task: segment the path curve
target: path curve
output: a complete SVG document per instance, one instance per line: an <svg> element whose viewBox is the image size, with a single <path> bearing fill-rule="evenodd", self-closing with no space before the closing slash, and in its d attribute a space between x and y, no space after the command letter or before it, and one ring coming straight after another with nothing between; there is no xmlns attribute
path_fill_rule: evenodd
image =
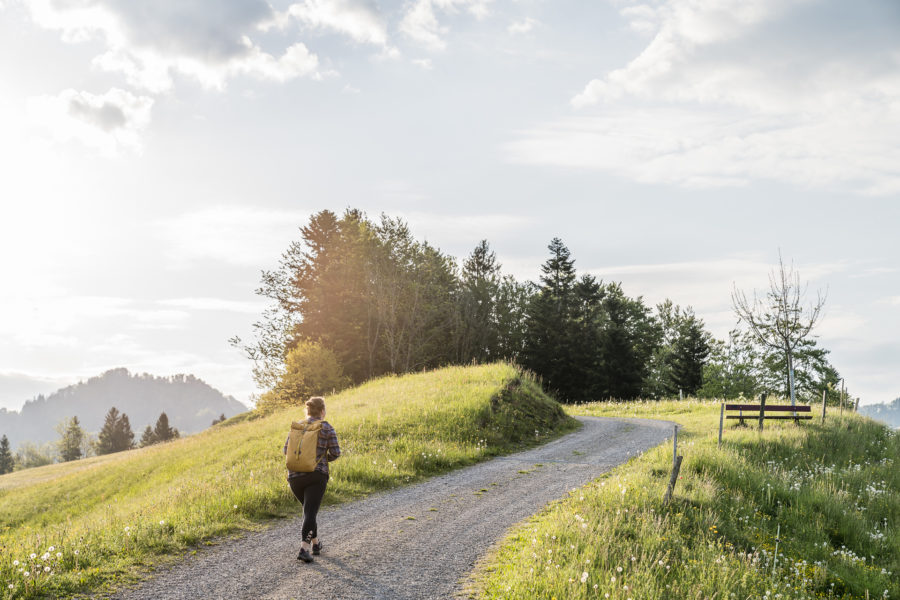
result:
<svg viewBox="0 0 900 600"><path fill-rule="evenodd" d="M549 502L635 456L660 444L672 434L674 423L656 420L579 417L583 428L540 447L471 466L411 486L377 494L359 501L324 508L317 517L324 550L313 564L303 564L295 559L299 546L301 519L293 518L268 529L222 543L161 572L136 587L113 596L122 600L196 599L240 599L405 600L444 599L454 596L480 556L503 536L510 526L537 512Z"/></svg>

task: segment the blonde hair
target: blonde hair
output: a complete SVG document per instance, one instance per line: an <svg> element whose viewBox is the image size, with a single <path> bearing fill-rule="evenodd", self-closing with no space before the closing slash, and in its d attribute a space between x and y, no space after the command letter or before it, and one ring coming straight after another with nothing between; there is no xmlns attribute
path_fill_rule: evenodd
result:
<svg viewBox="0 0 900 600"><path fill-rule="evenodd" d="M325 411L325 405L324 398L319 396L312 397L305 403L307 414L312 417L321 418Z"/></svg>

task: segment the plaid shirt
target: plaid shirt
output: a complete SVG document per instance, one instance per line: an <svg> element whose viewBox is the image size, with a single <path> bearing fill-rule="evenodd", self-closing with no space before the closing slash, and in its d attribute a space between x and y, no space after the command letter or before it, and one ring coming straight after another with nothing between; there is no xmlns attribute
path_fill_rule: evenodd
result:
<svg viewBox="0 0 900 600"><path fill-rule="evenodd" d="M335 429L326 421L322 421L322 425L319 434L317 448L317 465L314 470L328 476L329 474L328 463L340 457L341 451ZM307 474L305 473L288 471L288 479ZM284 444L283 452L286 456L288 444L289 435ZM313 422L321 419L310 417L306 420Z"/></svg>

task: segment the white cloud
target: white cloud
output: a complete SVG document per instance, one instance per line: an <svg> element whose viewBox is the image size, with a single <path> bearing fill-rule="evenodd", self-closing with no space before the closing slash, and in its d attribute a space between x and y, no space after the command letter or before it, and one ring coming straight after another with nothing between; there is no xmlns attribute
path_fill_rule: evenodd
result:
<svg viewBox="0 0 900 600"><path fill-rule="evenodd" d="M433 70L433 64L432 60L428 58L422 59L414 59L410 62L426 70Z"/></svg>
<svg viewBox="0 0 900 600"><path fill-rule="evenodd" d="M336 32L347 36L359 43L366 43L384 47L388 45L387 28L377 6L371 0L305 0L289 6L285 12L278 15L275 22L283 27L292 19L307 27Z"/></svg>
<svg viewBox="0 0 900 600"><path fill-rule="evenodd" d="M396 214L408 222L416 239L425 239L433 244L444 248L453 247L463 247L467 253L482 239L486 239L493 244L507 237L518 237L524 229L534 225L535 221L532 217L513 214L458 214L415 212L401 212ZM457 258L462 258L461 253Z"/></svg>
<svg viewBox="0 0 900 600"><path fill-rule="evenodd" d="M530 33L539 22L535 19L526 16L526 18L512 22L507 28L507 32L512 35Z"/></svg>
<svg viewBox="0 0 900 600"><path fill-rule="evenodd" d="M114 88L101 95L95 95L88 92L68 89L55 96L40 96L29 99L27 107L30 125L56 141L61 142L77 140L107 156L115 156L121 148L139 152L141 148L141 134L150 122L151 110L154 102L152 98L145 96L137 96L125 90Z"/></svg>
<svg viewBox="0 0 900 600"><path fill-rule="evenodd" d="M442 50L446 48L446 42L443 37L449 32L449 28L441 24L438 18L438 13L449 14L455 14L464 11L479 19L485 18L489 13L489 6L493 0L416 0L407 10L399 25L400 31L415 42L431 50Z"/></svg>
<svg viewBox="0 0 900 600"><path fill-rule="evenodd" d="M513 161L606 170L637 181L699 187L744 185L755 179L777 180L813 187L841 187L858 193L888 194L900 192L900 149L894 141L900 137L900 44L883 32L884 43L860 47L858 38L844 31L841 22L810 18L809 0L727 0L686 2L667 1L655 7L629 5L622 12L636 30L655 33L645 49L626 65L588 83L582 92L572 98L572 105L589 113L585 117L563 119L527 130L507 147Z"/></svg>
<svg viewBox="0 0 900 600"><path fill-rule="evenodd" d="M161 300L157 302L161 305L197 311L215 311L241 313L256 314L260 314L264 311L268 304L264 302L243 301L218 298L195 297Z"/></svg>
<svg viewBox="0 0 900 600"><path fill-rule="evenodd" d="M278 57L265 51L250 39L251 34L274 17L271 6L263 0L226 0L213 6L199 0L159 0L149 3L119 2L115 0L87 0L76 3L61 3L50 0L25 0L36 23L45 28L59 31L66 42L101 41L107 48L92 61L100 69L123 74L130 85L155 93L168 90L173 86L172 74L177 72L194 78L208 88L222 88L231 77L247 75L278 82L304 76L317 76L318 59L301 42L290 45Z"/></svg>
<svg viewBox="0 0 900 600"><path fill-rule="evenodd" d="M297 229L305 224L310 214L302 211L272 210L234 206L202 209L158 222L154 228L168 249L168 257L177 268L189 268L194 262L211 260L232 265L265 268L274 267L273 258L280 256L290 242L297 237Z"/></svg>

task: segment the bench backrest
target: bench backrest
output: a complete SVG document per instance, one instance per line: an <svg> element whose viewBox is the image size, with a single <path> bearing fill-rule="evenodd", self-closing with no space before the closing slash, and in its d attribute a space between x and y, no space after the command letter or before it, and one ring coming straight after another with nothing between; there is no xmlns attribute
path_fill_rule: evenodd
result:
<svg viewBox="0 0 900 600"><path fill-rule="evenodd" d="M811 412L811 407L807 405L798 405L794 406L786 405L765 405L765 412L775 412L779 411L784 412ZM752 411L759 412L762 406L758 404L725 404L725 410L731 410Z"/></svg>

